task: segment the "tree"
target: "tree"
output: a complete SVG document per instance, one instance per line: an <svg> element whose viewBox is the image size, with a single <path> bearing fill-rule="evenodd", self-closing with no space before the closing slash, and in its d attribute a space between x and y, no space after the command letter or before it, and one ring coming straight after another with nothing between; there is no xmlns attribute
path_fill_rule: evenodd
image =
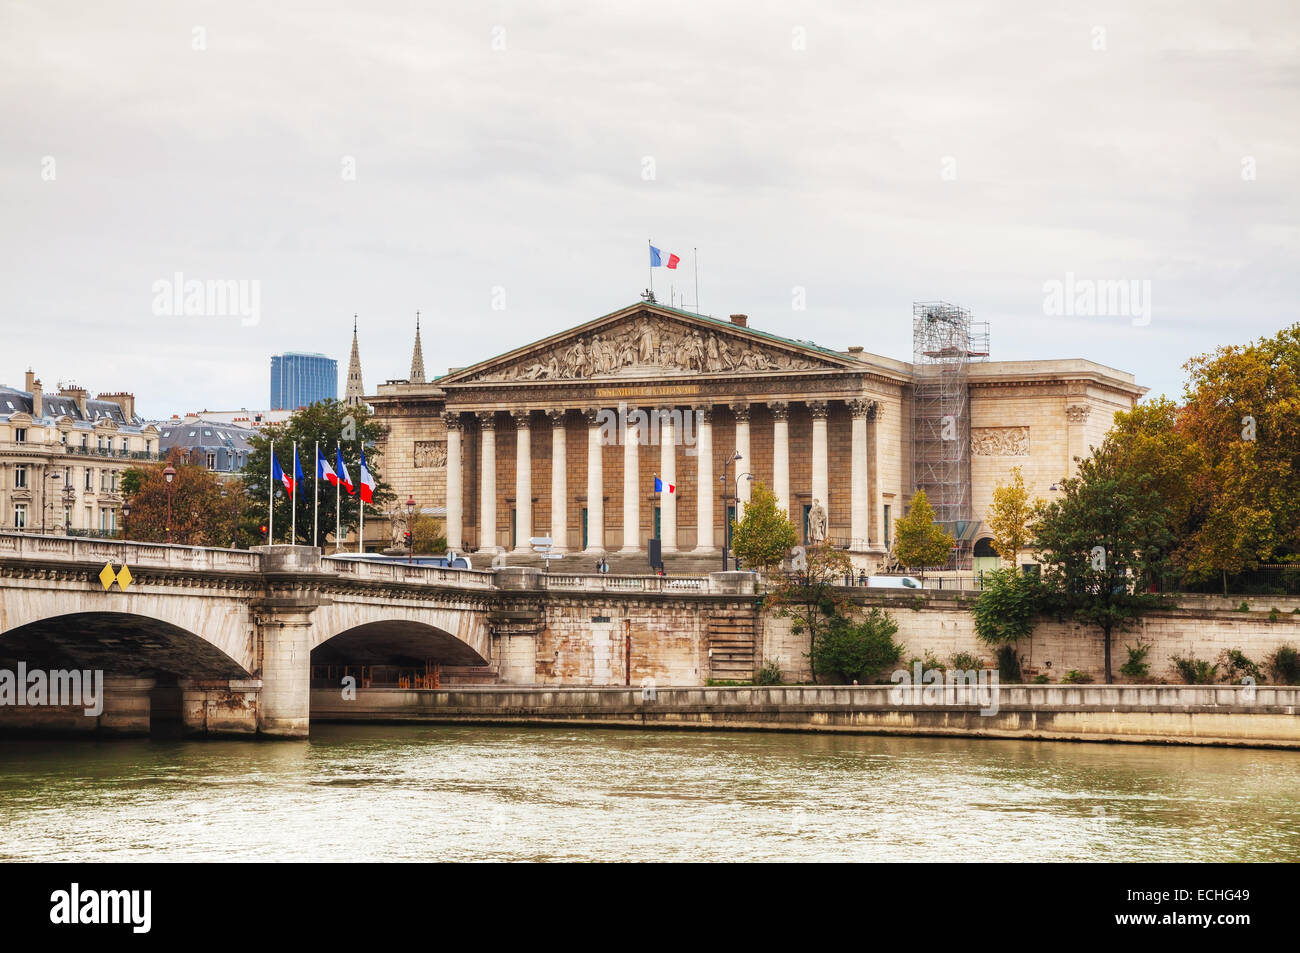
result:
<svg viewBox="0 0 1300 953"><path fill-rule="evenodd" d="M1184 367L1191 373L1180 426L1204 456L1204 478L1196 493L1206 502L1205 513L1180 546L1180 557L1193 579L1240 572L1267 562L1300 560L1300 327L1300 322L1246 346L1230 346L1189 360Z"/></svg>
<svg viewBox="0 0 1300 953"><path fill-rule="evenodd" d="M986 584L972 608L976 632L981 641L994 646L1013 643L1031 635L1036 621L1042 611L1044 602L1042 586L1037 574L1020 572L1014 568L994 571L985 576Z"/></svg>
<svg viewBox="0 0 1300 953"><path fill-rule="evenodd" d="M779 616L791 619L791 632L796 635L807 633L809 641L808 657L813 681L817 679L820 641L836 616L843 615L850 602L847 593L835 584L853 569L847 553L824 543L807 548L803 558L804 565L783 576L766 598Z"/></svg>
<svg viewBox="0 0 1300 953"><path fill-rule="evenodd" d="M129 468L123 475L122 490L131 512L124 522L124 538L138 541L167 542L170 528L170 541L177 544L201 546L228 546L235 533L235 509L222 505L222 482L214 473L201 466L185 463L180 453L173 451L166 462ZM169 464L175 471L170 489L163 471ZM171 519L168 521L169 489Z"/></svg>
<svg viewBox="0 0 1300 953"><path fill-rule="evenodd" d="M1104 639L1105 682L1111 683L1112 632L1128 627L1145 612L1165 604L1161 597L1142 590L1165 569L1170 538L1169 511L1149 477L1129 472L1115 442L1109 438L1089 458L1081 462L1078 476L1062 481L1062 497L1039 509L1037 514L1039 555L1052 601L1078 621L1101 629Z"/></svg>
<svg viewBox="0 0 1300 953"><path fill-rule="evenodd" d="M902 565L910 567L919 567L923 576L926 567L946 565L955 542L954 537L934 521L934 511L923 490L918 489L911 502L911 506L907 514L895 522L895 556Z"/></svg>
<svg viewBox="0 0 1300 953"><path fill-rule="evenodd" d="M418 554L441 554L447 552L447 542L443 530L443 522L435 517L425 514L417 514L410 529L412 537L412 552Z"/></svg>
<svg viewBox="0 0 1300 953"><path fill-rule="evenodd" d="M903 647L892 639L899 629L897 624L883 609L872 607L863 621L857 623L844 615L836 615L830 620L816 649L817 668L841 685L855 681L863 683L876 681L884 669L898 663L903 653Z"/></svg>
<svg viewBox="0 0 1300 953"><path fill-rule="evenodd" d="M1030 500L1028 491L1024 483L1020 466L1011 469L1011 483L997 486L993 492L993 501L988 509L986 521L992 533L994 547L1000 556L1013 568L1017 565L1017 555L1027 544L1032 537L1035 507L1044 504L1042 499Z"/></svg>
<svg viewBox="0 0 1300 953"><path fill-rule="evenodd" d="M377 481L372 504L366 504L367 518L381 518L386 504L395 497L380 475L382 452L373 443L384 436L384 426L373 419L364 405L350 406L336 400L324 400L299 409L283 424L266 426L249 440L249 457L241 476L246 493L265 517L270 487L270 444L274 441L276 455L286 474L293 474L293 442L297 442L297 451L305 477L297 492L297 544L312 545L315 476L314 445L317 441L329 464L334 465L336 444L341 445L344 461L357 493L351 495L321 480L319 524L321 545L334 537L336 494L341 493L341 522L347 534L358 528L360 509L360 444L364 442L368 468ZM287 541L292 523L290 502L284 488L277 482L274 495L274 527L277 541Z"/></svg>
<svg viewBox="0 0 1300 953"><path fill-rule="evenodd" d="M768 571L782 562L798 540L796 527L785 512L779 507L775 494L762 483L756 481L752 488L750 501L745 505L743 517L738 523L733 523L732 549L745 566Z"/></svg>

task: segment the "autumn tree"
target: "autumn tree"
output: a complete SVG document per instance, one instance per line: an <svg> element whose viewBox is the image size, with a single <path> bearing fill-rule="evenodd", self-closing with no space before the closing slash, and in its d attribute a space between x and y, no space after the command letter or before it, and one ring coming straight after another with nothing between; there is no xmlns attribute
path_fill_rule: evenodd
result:
<svg viewBox="0 0 1300 953"><path fill-rule="evenodd" d="M1190 373L1181 427L1204 457L1204 473L1195 490L1206 509L1180 548L1180 557L1193 579L1232 574L1257 567L1260 563L1300 560L1300 327L1300 322L1246 346L1228 346L1192 359L1184 366Z"/></svg>
<svg viewBox="0 0 1300 953"><path fill-rule="evenodd" d="M779 506L775 494L761 482L757 481L753 484L750 500L745 506L742 520L733 523L732 548L737 558L747 567L768 571L782 562L797 542L797 530L790 518Z"/></svg>
<svg viewBox="0 0 1300 953"><path fill-rule="evenodd" d="M229 546L236 532L235 508L224 505L223 484L219 477L205 467L184 462L183 454L173 451L166 462L134 467L124 472L122 484L126 504L130 506L130 515L124 519L124 538L150 542L169 542L197 546ZM175 471L170 486L163 473L170 464Z"/></svg>
<svg viewBox="0 0 1300 953"><path fill-rule="evenodd" d="M382 451L373 443L383 437L384 429L364 405L350 406L336 400L324 400L299 409L283 424L269 425L249 439L250 453L241 477L248 497L261 507L262 522L266 522L267 504L270 487L270 447L274 440L275 453L285 473L293 474L293 445L295 441L304 476L296 495L297 521L297 544L312 545L314 495L316 491L314 448L317 442L328 463L335 465L335 447L339 445L355 491L352 495L321 480L319 490L319 546L334 538L336 497L341 497L341 520L345 535L358 529L360 509L360 446L364 443L368 468L377 481L372 504L366 504L367 519L380 519L387 504L395 498L388 485L381 478ZM288 541L293 514L286 490L278 482L274 488L274 515L275 543Z"/></svg>
<svg viewBox="0 0 1300 953"><path fill-rule="evenodd" d="M895 556L901 565L919 568L923 577L926 567L942 566L947 563L955 542L954 536L934 521L934 511L923 490L918 489L912 499L908 513L895 522Z"/></svg>
<svg viewBox="0 0 1300 953"><path fill-rule="evenodd" d="M447 542L443 529L443 521L426 514L417 514L410 529L412 537L412 553L419 554L441 555L447 551Z"/></svg>
<svg viewBox="0 0 1300 953"><path fill-rule="evenodd" d="M992 534L994 547L1002 559L1014 568L1017 564L1017 555L1032 539L1035 507L1043 505L1042 499L1030 500L1029 493L1024 483L1020 466L1011 469L1011 483L997 486L993 492L993 500L988 509L986 521Z"/></svg>

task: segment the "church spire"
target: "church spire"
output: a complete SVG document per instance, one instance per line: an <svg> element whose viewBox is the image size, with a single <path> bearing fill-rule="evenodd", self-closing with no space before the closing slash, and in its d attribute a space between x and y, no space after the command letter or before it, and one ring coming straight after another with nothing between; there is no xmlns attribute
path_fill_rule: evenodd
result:
<svg viewBox="0 0 1300 953"><path fill-rule="evenodd" d="M416 335L409 379L411 383L426 384L420 333L420 314L417 310Z"/></svg>
<svg viewBox="0 0 1300 953"><path fill-rule="evenodd" d="M364 390L359 352L359 347L357 331L357 317L354 313L354 334L349 365L345 395L345 403L349 406L356 406L362 403L364 399Z"/></svg>

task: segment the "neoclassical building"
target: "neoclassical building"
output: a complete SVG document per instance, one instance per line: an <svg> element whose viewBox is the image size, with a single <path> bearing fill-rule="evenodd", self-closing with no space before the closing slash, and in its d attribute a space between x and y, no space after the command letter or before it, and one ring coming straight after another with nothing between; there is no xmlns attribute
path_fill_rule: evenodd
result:
<svg viewBox="0 0 1300 953"><path fill-rule="evenodd" d="M745 507L755 479L769 486L806 536L814 502L825 509L827 537L868 568L884 561L892 540L892 525L913 496L914 365L849 346L841 351L751 327L743 314L723 320L640 301L555 335L426 381L420 353L408 379L387 381L368 401L387 428L382 473L400 499L412 494L423 511L445 515L452 549L526 553L531 536L550 536L562 552L639 553L657 536L665 553L717 554L723 544L726 519ZM971 363L968 370L968 488L974 537L995 488L1018 465L1034 493L1044 496L1108 430L1115 411L1130 408L1144 392L1129 374L1083 360ZM675 492L655 492L656 476Z"/></svg>

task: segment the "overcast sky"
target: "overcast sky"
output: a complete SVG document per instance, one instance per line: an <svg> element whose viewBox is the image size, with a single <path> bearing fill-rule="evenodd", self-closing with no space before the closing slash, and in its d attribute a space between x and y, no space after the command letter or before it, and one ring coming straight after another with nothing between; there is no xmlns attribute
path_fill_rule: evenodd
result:
<svg viewBox="0 0 1300 953"><path fill-rule="evenodd" d="M340 361L340 394L357 312L366 388L408 373L415 310L422 311L427 372L474 362L634 302L648 282L646 238L685 259L678 273L656 270L656 289L666 303L671 283L693 303L692 248L699 247L700 310L718 316L744 311L761 330L909 359L911 301L945 298L990 321L995 359L1083 357L1134 372L1154 393L1180 394L1188 355L1272 333L1297 320L1300 193L1300 8L1291 0L1143 3L717 3L454 3L50 2L0 2L0 382L19 385L29 364L48 386L72 379L94 391L132 389L145 415L267 405L271 353L319 350ZM154 289L180 272L187 279L257 282L259 317L167 314ZM1049 314L1044 285L1082 279L1150 282L1150 314Z"/></svg>

